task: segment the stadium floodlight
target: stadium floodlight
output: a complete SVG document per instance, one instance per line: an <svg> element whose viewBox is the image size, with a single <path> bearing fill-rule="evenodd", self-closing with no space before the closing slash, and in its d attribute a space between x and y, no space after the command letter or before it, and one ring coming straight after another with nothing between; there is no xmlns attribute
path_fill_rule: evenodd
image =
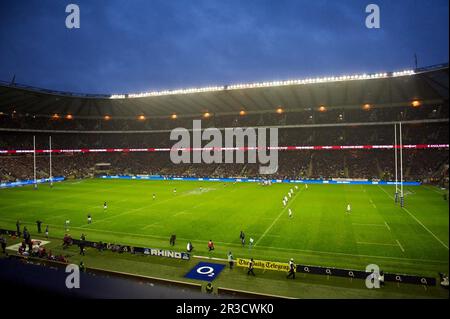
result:
<svg viewBox="0 0 450 319"><path fill-rule="evenodd" d="M411 103L412 107L416 107L414 108L420 107L421 104L419 100L413 100Z"/></svg>
<svg viewBox="0 0 450 319"><path fill-rule="evenodd" d="M367 73L359 74L335 76L329 76L312 78L269 81L250 83L233 84L225 86L211 86L200 88L193 88L145 92L133 94L114 94L109 96L110 99L141 98L146 97L180 94L188 94L221 91L227 90L246 89L283 86L292 85L302 85L318 83L326 83L330 82L364 80L415 75L415 71L411 70L404 70L390 73L385 72L368 74Z"/></svg>
<svg viewBox="0 0 450 319"><path fill-rule="evenodd" d="M369 103L365 103L363 106L363 109L367 111L371 109L371 105Z"/></svg>

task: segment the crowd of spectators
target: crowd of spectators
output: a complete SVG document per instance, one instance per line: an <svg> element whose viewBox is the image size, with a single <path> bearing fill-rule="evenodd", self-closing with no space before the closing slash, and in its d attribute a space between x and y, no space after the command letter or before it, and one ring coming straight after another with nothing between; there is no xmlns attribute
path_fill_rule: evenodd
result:
<svg viewBox="0 0 450 319"><path fill-rule="evenodd" d="M52 176L64 176L68 178L82 178L91 177L97 174L141 174L175 176L216 177L259 177L259 164L174 164L170 159L170 152L162 152L64 153L52 155ZM51 135L53 149L74 149L139 148L171 148L176 141L171 141L169 132L158 132L152 131L144 133L129 132L101 133L106 129L115 129L115 122L120 122L129 129L139 129L135 125L145 125L137 120L130 121L76 120L54 120L35 118L44 128L48 128L45 123L52 122L50 129L94 129L100 131L95 133L55 132L50 133L3 130L0 135L0 150L29 150L33 148L33 135L36 136L36 149L48 149ZM288 150L279 152L279 167L277 173L268 177L277 178L343 178L392 179L394 175L394 151L381 150ZM213 126L217 127L259 125L288 125L305 123L308 119L307 112L313 112L313 123L327 123L337 116L337 121L348 122L392 121L398 119L396 115L401 114L408 119L448 118L448 107L418 107L374 108L370 111L358 110L330 110L326 112L307 111L276 114L263 113L246 116L224 115L208 119L203 127ZM371 145L390 145L394 143L394 128L392 124L362 125L348 125L308 127L279 127L278 146ZM404 150L405 179L422 180L448 176L448 149ZM412 123L403 125L403 144L449 144L448 121L438 123ZM33 154L0 155L0 182L33 179ZM49 154L39 154L36 158L36 168L37 178L49 178ZM19 127L28 127L32 119L20 117L11 119L0 115L0 127L15 126L10 123L20 123ZM188 119L166 120L157 121L161 127L170 128L174 125L179 126ZM100 163L108 163L107 168L96 166ZM146 129L154 129L150 125ZM188 128L193 125L186 123Z"/></svg>
<svg viewBox="0 0 450 319"><path fill-rule="evenodd" d="M183 177L264 177L259 174L260 163L228 164L194 164L173 164L168 152L151 153L105 153L62 155L54 155L52 161L52 175L70 178L87 178L102 174L117 175L158 175ZM390 150L372 150L296 151L279 151L278 158L279 167L277 173L266 177L281 179L285 178L296 179L329 179L333 178L376 179L392 180L394 176L394 152ZM422 180L442 177L448 174L448 149L436 149L432 150L404 150L404 175L407 180ZM33 179L33 157L30 155L22 156L0 156L0 182ZM38 156L36 161L37 167L37 178L49 178L49 156ZM95 166L98 163L108 163L107 168Z"/></svg>
<svg viewBox="0 0 450 319"><path fill-rule="evenodd" d="M101 117L93 118L77 118L75 114L69 120L63 113L56 118L51 115L46 117L29 114L7 113L0 114L0 128L55 130L100 131L121 131L140 130L144 131L155 130L168 130L178 127L183 127L187 128L192 126L192 121L201 119L203 127L216 127L221 128L225 127L270 126L347 123L402 121L433 119L448 119L448 105L422 105L416 109L410 106L388 107L372 107L366 110L362 108L344 108L328 107L325 112L318 109L286 110L277 114L275 110L241 115L237 111L234 115L213 113L207 118L200 115L178 115L176 119L171 119L169 115L165 117L145 117L141 120L137 114L135 118L116 118L112 115L106 119Z"/></svg>

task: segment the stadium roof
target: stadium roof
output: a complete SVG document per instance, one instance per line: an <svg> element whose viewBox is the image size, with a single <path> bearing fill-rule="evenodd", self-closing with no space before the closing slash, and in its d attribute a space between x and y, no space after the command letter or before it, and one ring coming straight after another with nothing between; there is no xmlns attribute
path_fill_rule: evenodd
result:
<svg viewBox="0 0 450 319"><path fill-rule="evenodd" d="M207 112L214 114L235 114L243 110L249 113L256 112L271 112L280 107L287 111L296 111L304 109L316 109L323 105L329 108L348 108L359 107L368 103L376 107L409 105L413 100L418 100L425 104L436 104L448 102L448 63L419 69L393 72L307 79L232 85L224 86L131 94L105 95L81 94L49 90L12 83L0 82L0 112L7 114L15 112L32 116L50 116L54 114L65 115L70 114L76 117L84 118L110 116L114 118L135 118L140 115L152 117L164 117L172 114L185 115L198 115Z"/></svg>

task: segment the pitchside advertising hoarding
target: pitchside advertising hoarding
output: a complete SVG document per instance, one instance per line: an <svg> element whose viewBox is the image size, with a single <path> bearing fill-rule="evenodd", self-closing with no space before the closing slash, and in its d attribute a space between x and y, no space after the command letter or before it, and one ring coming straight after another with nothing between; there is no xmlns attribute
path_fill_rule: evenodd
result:
<svg viewBox="0 0 450 319"><path fill-rule="evenodd" d="M282 183L305 184L339 184L362 185L395 185L395 181L376 181L357 179L341 179L321 180L305 179L301 180L285 179L270 179L248 178L211 178L179 177L155 175L102 175L98 178L107 179L116 179L139 180L146 180L161 181L165 180L176 181L194 181L217 182L228 182L259 183L268 181L272 183ZM21 181L0 183L0 188L7 188L25 186L34 184L34 180L23 180ZM405 186L420 186L422 182L412 181L407 181L402 183ZM50 178L36 179L36 184L50 183ZM65 180L65 176L51 178L53 182L60 182Z"/></svg>
<svg viewBox="0 0 450 319"><path fill-rule="evenodd" d="M343 277L359 279L366 279L370 273L365 271L334 268L330 267L325 267L304 265L296 265L296 273L303 273ZM415 284L431 286L436 286L436 279L431 277L418 276L401 274L384 273L385 281L391 282ZM289 268L289 264L285 263L270 261L254 260L254 268L257 269L279 271L288 272ZM237 267L248 267L249 259L238 258L236 261Z"/></svg>
<svg viewBox="0 0 450 319"><path fill-rule="evenodd" d="M8 182L0 183L0 188L20 187L21 186L31 185L35 184L35 180L21 180L23 181ZM48 183L52 181L53 182L60 182L65 180L65 177L60 176L60 177L46 178L36 179L36 184Z"/></svg>
<svg viewBox="0 0 450 319"><path fill-rule="evenodd" d="M134 254L138 253L146 255L170 258L184 260L190 260L190 254L185 252L179 252L156 248L148 248L106 243L86 241L82 241L74 239L71 244L75 245L84 244L85 246L97 249L105 249L120 253L130 253ZM353 279L360 279L365 280L370 273L366 271L306 265L296 264L296 273L302 273L332 276L345 277ZM221 271L225 268L224 264L200 262L189 271L184 277L198 280L211 281L217 277ZM389 273L384 272L384 277L386 282L392 282L413 284L429 286L436 286L436 278L423 276ZM258 260L254 260L254 268L256 269L289 272L289 264L282 262ZM239 267L247 268L250 260L243 258L236 258L236 265ZM6 234L11 236L15 236L17 232L10 230L0 229L0 234Z"/></svg>
<svg viewBox="0 0 450 319"><path fill-rule="evenodd" d="M272 183L281 183L304 184L339 184L362 185L395 185L395 181L386 181L355 179L333 179L329 180L313 179L272 179L250 178L214 178L180 177L172 176L152 175L102 175L98 178L107 179L117 179L140 180L152 180L188 181L222 182L228 182L259 183L268 181ZM422 182L414 181L407 182L403 182L403 186L420 186ZM396 183L400 186L400 181Z"/></svg>
<svg viewBox="0 0 450 319"><path fill-rule="evenodd" d="M72 242L73 245L78 245L82 244L86 247L90 247L101 250L109 250L114 252L123 253L142 254L150 256L155 256L171 258L175 259L188 260L190 259L190 254L183 252L155 248L137 247L133 246L110 243L95 242L89 241L84 241L73 239Z"/></svg>
<svg viewBox="0 0 450 319"><path fill-rule="evenodd" d="M172 148L113 148L91 149L84 148L82 149L40 149L34 150L30 149L26 150L4 150L0 149L0 155L5 154L33 154L35 151L37 154L58 153L103 153L126 152L170 152ZM400 146L390 145L326 145L306 146L283 146L269 147L273 150L281 151L298 150L374 150L385 149L392 150L395 148L400 149ZM401 146L404 149L448 149L450 144L410 144ZM248 151L258 149L255 147L233 147L229 148L223 147L217 147L216 151ZM173 150L178 150L193 151L193 148L176 148Z"/></svg>

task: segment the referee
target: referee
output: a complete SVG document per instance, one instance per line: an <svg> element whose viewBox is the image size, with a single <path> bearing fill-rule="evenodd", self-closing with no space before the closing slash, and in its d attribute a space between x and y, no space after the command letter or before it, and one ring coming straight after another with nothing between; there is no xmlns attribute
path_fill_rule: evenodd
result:
<svg viewBox="0 0 450 319"><path fill-rule="evenodd" d="M292 279L295 279L295 267L296 269L295 264L293 258L291 258L289 262L289 271L287 277L287 278L291 278L292 276Z"/></svg>

